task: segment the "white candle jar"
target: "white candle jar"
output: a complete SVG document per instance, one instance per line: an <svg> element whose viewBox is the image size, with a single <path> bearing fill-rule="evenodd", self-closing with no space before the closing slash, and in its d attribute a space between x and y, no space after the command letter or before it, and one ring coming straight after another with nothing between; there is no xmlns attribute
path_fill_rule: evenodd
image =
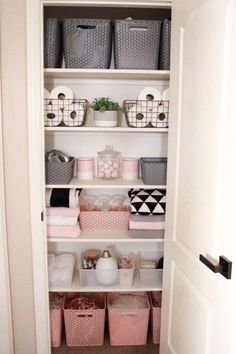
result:
<svg viewBox="0 0 236 354"><path fill-rule="evenodd" d="M99 178L111 179L120 177L120 166L121 156L120 152L115 151L111 145L107 145L104 151L98 152L98 159L97 163L98 175Z"/></svg>

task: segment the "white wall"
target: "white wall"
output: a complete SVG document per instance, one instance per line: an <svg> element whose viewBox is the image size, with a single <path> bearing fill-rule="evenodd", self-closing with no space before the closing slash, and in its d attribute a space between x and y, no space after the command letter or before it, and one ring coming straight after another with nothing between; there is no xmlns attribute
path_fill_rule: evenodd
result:
<svg viewBox="0 0 236 354"><path fill-rule="evenodd" d="M27 138L26 83L26 0L1 0L0 4L1 42L2 99L3 127L4 171L6 198L6 222L9 253L10 283L12 302L14 349L14 354L35 354L36 352L33 288L32 260L30 226L29 192L28 179L28 150L29 148Z"/></svg>

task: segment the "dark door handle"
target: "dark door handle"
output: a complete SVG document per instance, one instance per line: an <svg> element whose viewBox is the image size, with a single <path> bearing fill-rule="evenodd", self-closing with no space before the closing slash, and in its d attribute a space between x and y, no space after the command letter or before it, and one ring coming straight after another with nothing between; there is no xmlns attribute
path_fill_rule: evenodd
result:
<svg viewBox="0 0 236 354"><path fill-rule="evenodd" d="M225 257L224 256L220 256L219 258L219 262L220 263L216 264L212 262L206 257L201 254L200 254L199 258L202 263L204 264L211 270L215 273L219 273L223 276L228 279L231 279L232 267L232 262Z"/></svg>

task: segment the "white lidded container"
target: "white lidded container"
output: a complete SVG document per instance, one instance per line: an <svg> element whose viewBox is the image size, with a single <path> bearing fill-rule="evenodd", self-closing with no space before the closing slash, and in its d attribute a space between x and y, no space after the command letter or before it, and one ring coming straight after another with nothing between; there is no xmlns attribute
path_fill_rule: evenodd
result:
<svg viewBox="0 0 236 354"><path fill-rule="evenodd" d="M98 152L98 160L97 167L98 171L97 171L99 179L100 178L111 179L120 177L120 172L121 156L120 152L118 152L114 150L112 145L106 145L106 147L104 151Z"/></svg>
<svg viewBox="0 0 236 354"><path fill-rule="evenodd" d="M111 255L109 251L110 250L104 250L102 256L98 259L96 267L96 277L99 282L105 285L108 285L114 283L117 279L118 275L117 268L118 270L118 265L116 261Z"/></svg>

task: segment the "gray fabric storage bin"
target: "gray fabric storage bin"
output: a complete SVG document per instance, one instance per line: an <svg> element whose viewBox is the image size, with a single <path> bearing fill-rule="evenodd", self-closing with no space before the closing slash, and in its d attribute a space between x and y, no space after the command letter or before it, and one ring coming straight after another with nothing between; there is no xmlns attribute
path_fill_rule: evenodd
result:
<svg viewBox="0 0 236 354"><path fill-rule="evenodd" d="M45 162L46 183L47 184L68 184L72 180L73 176L75 162L75 158L73 157L69 157L69 162L46 161Z"/></svg>
<svg viewBox="0 0 236 354"><path fill-rule="evenodd" d="M101 68L108 69L110 66L112 43L112 28L110 20L96 19L64 19L63 22L64 55L65 59L65 68Z"/></svg>
<svg viewBox="0 0 236 354"><path fill-rule="evenodd" d="M137 20L116 20L114 24L114 49L115 69L137 69L156 70L158 67L159 49L160 39L161 21Z"/></svg>
<svg viewBox="0 0 236 354"><path fill-rule="evenodd" d="M58 19L54 18L45 18L44 21L44 67L47 68L57 68L61 67L62 57L62 28L61 24Z"/></svg>
<svg viewBox="0 0 236 354"><path fill-rule="evenodd" d="M160 70L170 70L170 57L171 37L171 20L170 20L167 19L162 22L161 31L160 48L159 67Z"/></svg>
<svg viewBox="0 0 236 354"><path fill-rule="evenodd" d="M144 184L165 185L166 185L167 169L167 158L161 157L142 157L140 158L141 166L141 173Z"/></svg>

